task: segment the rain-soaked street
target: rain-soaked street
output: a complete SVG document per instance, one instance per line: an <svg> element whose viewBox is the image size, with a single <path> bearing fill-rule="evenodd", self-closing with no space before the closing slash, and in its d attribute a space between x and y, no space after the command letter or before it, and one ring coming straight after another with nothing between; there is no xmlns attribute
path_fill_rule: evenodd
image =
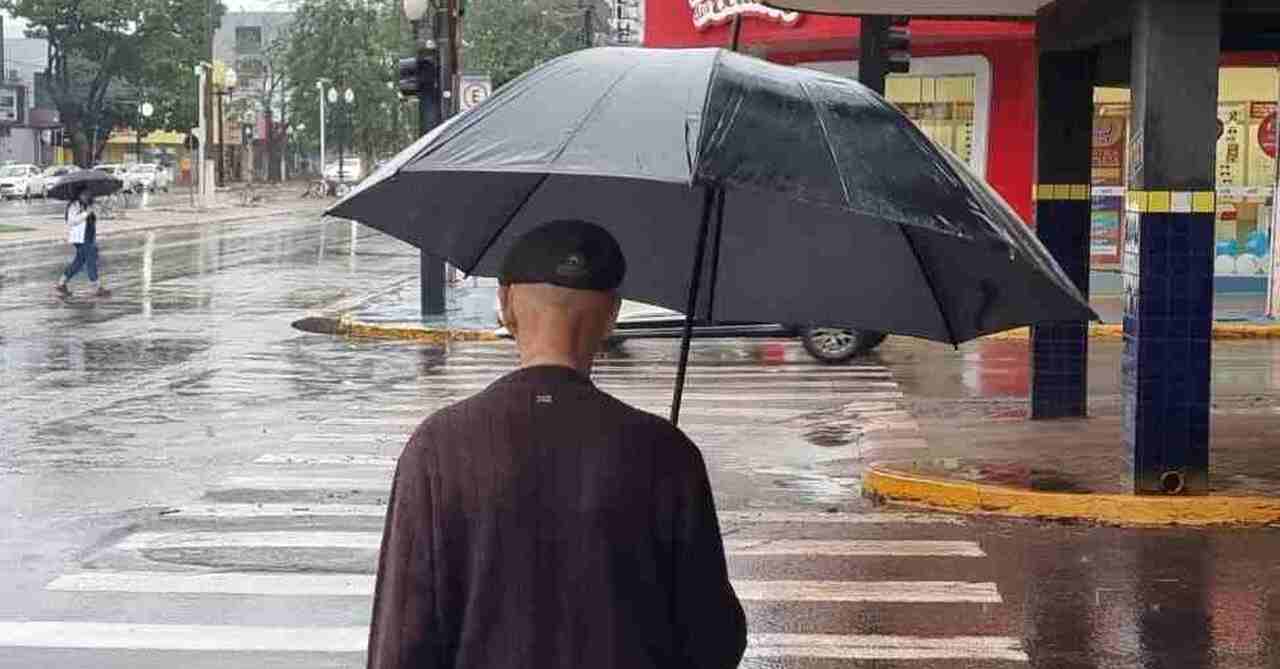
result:
<svg viewBox="0 0 1280 669"><path fill-rule="evenodd" d="M61 243L0 247L0 667L361 667L383 510L394 460L411 429L428 413L482 388L516 364L511 343L427 344L348 340L297 331L289 324L305 315L331 314L416 272L417 252L374 232L302 216L114 235L102 240L103 271L113 297L57 299L50 288L68 253ZM747 610L751 637L745 667L1278 667L1280 659L1280 529L1142 530L964 517L875 506L861 496L859 474L868 453L879 447L911 449L928 436L914 412L955 399L960 407L978 404L971 378L1004 379L1025 367L1025 354L988 357L893 337L877 354L845 366L819 366L792 340L696 341L681 424L704 451L720 510L731 575ZM665 413L674 374L675 342L639 340L601 358L594 374L599 386L644 409ZM1274 353L1238 344L1239 358Z"/></svg>

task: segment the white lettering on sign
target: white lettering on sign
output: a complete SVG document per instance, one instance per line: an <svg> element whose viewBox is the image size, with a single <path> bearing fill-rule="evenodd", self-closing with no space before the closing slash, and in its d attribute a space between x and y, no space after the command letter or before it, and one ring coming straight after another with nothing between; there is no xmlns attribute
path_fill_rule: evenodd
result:
<svg viewBox="0 0 1280 669"><path fill-rule="evenodd" d="M460 111L466 111L477 106L486 100L492 92L492 84L489 75L462 75L460 89Z"/></svg>
<svg viewBox="0 0 1280 669"><path fill-rule="evenodd" d="M788 12L747 0L688 0L693 14L693 22L696 29L703 30L715 25L723 24L738 15L755 17L791 26L799 22L802 15L797 12Z"/></svg>

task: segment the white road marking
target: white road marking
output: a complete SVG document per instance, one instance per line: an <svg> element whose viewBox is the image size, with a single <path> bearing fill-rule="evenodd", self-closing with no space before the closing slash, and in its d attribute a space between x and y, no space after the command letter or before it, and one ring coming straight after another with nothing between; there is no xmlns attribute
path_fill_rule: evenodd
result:
<svg viewBox="0 0 1280 669"><path fill-rule="evenodd" d="M276 596L335 596L366 597L372 595L375 578L373 574L233 572L188 573L168 572L113 572L87 571L58 577L46 587L51 591L146 593L153 594L222 594ZM734 580L733 585L740 599L747 601L918 603L1002 603L994 583L935 581L766 581Z"/></svg>
<svg viewBox="0 0 1280 669"><path fill-rule="evenodd" d="M808 511L723 511L719 513L721 523L767 523L800 524L930 524L967 525L965 518L940 514L914 513L864 513Z"/></svg>
<svg viewBox="0 0 1280 669"><path fill-rule="evenodd" d="M369 629L364 626L285 627L269 626L153 624L46 621L0 622L0 647L146 650L169 651L211 651L364 653L367 647ZM753 634L748 637L747 658L805 657L829 659L936 660L955 659L1029 661L1017 638L992 636L920 637L869 635Z"/></svg>
<svg viewBox="0 0 1280 669"><path fill-rule="evenodd" d="M994 583L934 581L735 581L733 585L739 598L746 601L841 602L908 603L1001 603L1002 599Z"/></svg>
<svg viewBox="0 0 1280 669"><path fill-rule="evenodd" d="M398 442L403 443L409 438L410 434L407 432L403 433L354 434L336 433L307 433L295 435L289 440L294 443L377 443L386 442L391 443Z"/></svg>
<svg viewBox="0 0 1280 669"><path fill-rule="evenodd" d="M851 524L856 525L931 524L962 526L967 524L963 517L920 513L833 513L817 511L725 511L718 514L722 524ZM161 511L162 516L210 518L303 517L343 517L352 516L385 517L385 505L249 503L216 503L183 505Z"/></svg>
<svg viewBox="0 0 1280 669"><path fill-rule="evenodd" d="M396 465L398 458L394 456L384 456L363 454L321 453L283 453L281 454L265 454L255 459L253 463L264 465L342 465L392 467Z"/></svg>
<svg viewBox="0 0 1280 669"><path fill-rule="evenodd" d="M279 627L257 626L149 624L43 621L0 622L0 647L209 651L304 652L357 653L366 651L368 640L368 628L361 626L337 627Z"/></svg>
<svg viewBox="0 0 1280 669"><path fill-rule="evenodd" d="M729 539L724 542L726 553L732 556L840 556L859 557L882 556L905 557L986 557L984 553L976 543L968 541L898 540L855 540Z"/></svg>
<svg viewBox="0 0 1280 669"><path fill-rule="evenodd" d="M361 490L388 491L392 480L391 470L383 470L378 477L358 478L320 477L302 474L242 475L229 477L215 487L222 490L237 489L276 490Z"/></svg>
<svg viewBox="0 0 1280 669"><path fill-rule="evenodd" d="M263 504L241 503L227 503L225 504L195 504L176 507L162 511L161 516L228 519L239 518L280 517L385 517L386 505L302 504L289 504L275 503Z"/></svg>
<svg viewBox="0 0 1280 669"><path fill-rule="evenodd" d="M312 548L379 549L381 541L381 532L353 532L331 531L305 532L292 531L236 532L143 532L132 534L115 546L123 550L193 548Z"/></svg>
<svg viewBox="0 0 1280 669"><path fill-rule="evenodd" d="M760 658L805 657L810 658L862 660L937 660L962 659L1028 662L1029 658L1023 650L1021 640L1010 637L981 636L925 637L870 635L772 634L751 634L748 639L747 657Z"/></svg>
<svg viewBox="0 0 1280 669"><path fill-rule="evenodd" d="M188 532L141 532L130 535L115 546L123 550L194 548L336 548L377 550L381 544L381 532L323 531L236 531L230 532L192 531ZM985 557L977 543L966 541L894 540L774 540L728 539L724 544L727 555L758 557L766 556L919 557Z"/></svg>

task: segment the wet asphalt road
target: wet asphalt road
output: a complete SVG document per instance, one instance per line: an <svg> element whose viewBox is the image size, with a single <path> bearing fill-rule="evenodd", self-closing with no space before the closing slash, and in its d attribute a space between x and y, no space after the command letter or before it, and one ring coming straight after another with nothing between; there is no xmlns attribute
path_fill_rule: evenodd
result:
<svg viewBox="0 0 1280 669"><path fill-rule="evenodd" d="M0 664L4 667L360 667L369 586L391 463L414 424L428 412L483 387L514 364L510 344L470 344L445 349L414 344L353 342L297 332L288 323L308 313L328 311L415 271L416 253L365 231L353 255L348 224L262 220L107 238L102 245L104 276L117 293L110 299L56 299L49 289L67 252L59 245L0 250ZM917 395L938 402L993 394L965 384L974 356L896 338L878 356L835 368L814 365L794 342L771 340L697 343L682 424L704 450L719 503L732 575L749 612L753 645L744 667L1277 667L1280 661L1280 530L1132 530L964 518L873 507L859 496L860 455L877 442L920 438L910 411ZM635 342L599 362L597 383L633 403L661 413L668 400L676 350L671 342Z"/></svg>

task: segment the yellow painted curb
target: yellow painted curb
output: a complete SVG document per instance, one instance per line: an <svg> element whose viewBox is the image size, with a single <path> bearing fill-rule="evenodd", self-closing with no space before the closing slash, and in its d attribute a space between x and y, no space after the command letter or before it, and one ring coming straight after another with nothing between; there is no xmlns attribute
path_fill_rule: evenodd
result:
<svg viewBox="0 0 1280 669"><path fill-rule="evenodd" d="M1169 497L1110 494L1081 494L1042 492L918 475L879 465L869 467L863 478L863 490L892 502L965 513L1051 519L1072 519L1127 526L1174 525L1198 526L1217 525L1262 525L1280 523L1280 498L1216 496L1191 496Z"/></svg>
<svg viewBox="0 0 1280 669"><path fill-rule="evenodd" d="M1216 322L1212 330L1212 339L1219 340L1280 339L1280 324L1265 324L1222 322ZM1090 325L1089 338L1108 340L1122 340L1124 335L1123 326L1119 324L1095 324ZM1031 336L1029 326L984 336L983 339L996 340L1014 340L1027 339Z"/></svg>
<svg viewBox="0 0 1280 669"><path fill-rule="evenodd" d="M470 330L439 328L428 328L408 326L390 326L374 325L356 322L346 319L339 319L336 334L357 338L391 339L432 343L461 342L481 342L496 341L500 338L491 331L481 330Z"/></svg>

